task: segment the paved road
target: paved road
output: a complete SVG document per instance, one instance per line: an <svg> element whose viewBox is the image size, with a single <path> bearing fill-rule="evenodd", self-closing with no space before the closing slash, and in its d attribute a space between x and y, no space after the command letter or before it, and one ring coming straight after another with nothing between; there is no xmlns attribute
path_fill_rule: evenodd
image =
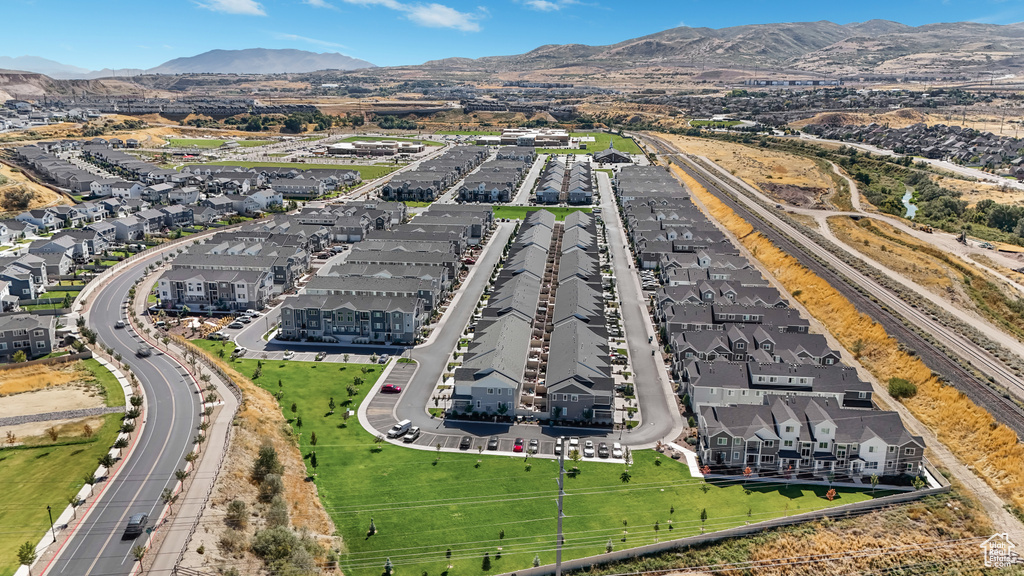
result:
<svg viewBox="0 0 1024 576"><path fill-rule="evenodd" d="M500 257L500 250L486 250L479 261L476 271L466 282L464 294L450 306L452 314L443 327L438 327L434 341L413 350L412 357L420 364L415 371L401 365L394 367L385 382L402 386L402 395L375 394L370 399L366 410L368 421L382 433L398 420L407 419L424 431L416 445L456 447L463 434L478 437L499 436L500 452L510 452L515 437L541 440L540 454L551 454L557 436L576 436L597 441L620 442L633 447L650 446L661 440L673 440L682 429L682 421L660 354L652 355L648 337L654 335L645 307L636 272L630 269L630 261L607 174L600 173L598 182L616 278L624 279L617 284L623 306L623 318L643 421L639 429L627 432L610 430L503 423L472 422L431 418L425 410L435 386L446 367L446 363L473 311L472 303L478 300L488 279L486 272L492 269ZM501 228L488 247L502 247L512 232L508 224L500 224Z"/></svg>
<svg viewBox="0 0 1024 576"><path fill-rule="evenodd" d="M159 497L164 488L175 486L175 470L185 467L184 457L192 448L192 440L199 424L200 399L193 384L183 376L183 368L158 352L145 359L135 357L140 341L130 328L113 329L115 319L125 319L124 304L131 284L143 274L147 261L142 261L127 269L94 295L87 315L88 325L98 333L99 342L111 347L124 358L138 378L146 394L148 407L144 416L145 426L126 465L106 489L102 497L50 565L47 574L65 576L113 576L130 573L134 565L131 548L145 539L121 540L129 515L139 512L148 513L153 522L164 506Z"/></svg>

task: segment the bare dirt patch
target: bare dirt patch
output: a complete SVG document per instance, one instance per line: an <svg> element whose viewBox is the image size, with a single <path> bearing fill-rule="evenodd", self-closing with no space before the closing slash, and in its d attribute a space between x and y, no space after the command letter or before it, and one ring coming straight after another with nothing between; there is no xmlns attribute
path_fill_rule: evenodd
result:
<svg viewBox="0 0 1024 576"><path fill-rule="evenodd" d="M828 190L817 188L811 188L801 186L778 184L771 182L759 182L757 187L773 196L772 197L783 200L788 204L799 207L807 207L812 206L818 203L819 199Z"/></svg>
<svg viewBox="0 0 1024 576"><path fill-rule="evenodd" d="M4 417L39 414L105 406L105 400L100 392L99 388L89 385L69 385L28 392L0 397L0 412Z"/></svg>
<svg viewBox="0 0 1024 576"><path fill-rule="evenodd" d="M60 386L79 380L81 376L75 365L66 364L53 366L41 365L30 366L19 368L14 368L0 371L0 396L44 389L51 387Z"/></svg>
<svg viewBox="0 0 1024 576"><path fill-rule="evenodd" d="M70 200L58 193L46 187L29 180L23 173L14 171L7 165L0 164L0 175L6 179L6 183L0 187L0 196L9 188L21 187L30 191L34 194L33 198L29 204L28 209L33 209L59 205L70 204Z"/></svg>
<svg viewBox="0 0 1024 576"><path fill-rule="evenodd" d="M85 418L36 422L4 427L0 428L0 439L6 439L8 431L12 433L19 443L35 438L43 437L48 429L52 428L56 429L59 439L78 437L84 436L84 431L87 424L94 434L102 427L105 420L101 417L89 417ZM49 437L45 440L49 443Z"/></svg>

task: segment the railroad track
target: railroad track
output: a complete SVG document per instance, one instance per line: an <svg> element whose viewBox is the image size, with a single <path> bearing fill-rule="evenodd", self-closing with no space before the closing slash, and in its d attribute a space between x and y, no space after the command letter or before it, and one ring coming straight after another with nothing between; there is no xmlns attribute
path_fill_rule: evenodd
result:
<svg viewBox="0 0 1024 576"><path fill-rule="evenodd" d="M831 267L825 265L803 246L772 226L757 226L758 231L763 234L778 247L794 257L803 265L828 282L853 304L859 311L866 314L885 328L888 333L912 349L933 372L940 374L951 384L968 396L971 400L987 409L997 420L1014 430L1020 437L1024 437L1024 410L1016 402L990 387L973 373L951 358L944 350L904 324L904 318L890 308L874 300L854 287L852 283ZM744 203L737 200L733 195L741 192L729 192L697 170L683 162L678 162L679 166L694 178L712 194L725 203L741 217L752 223L764 220ZM679 154L659 139L649 138L665 154Z"/></svg>

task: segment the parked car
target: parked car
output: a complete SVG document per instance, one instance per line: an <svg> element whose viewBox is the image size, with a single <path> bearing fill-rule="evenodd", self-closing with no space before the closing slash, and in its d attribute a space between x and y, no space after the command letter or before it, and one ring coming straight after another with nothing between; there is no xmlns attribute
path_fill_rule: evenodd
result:
<svg viewBox="0 0 1024 576"><path fill-rule="evenodd" d="M381 387L380 391L383 393L394 394L401 393L402 389L401 386L390 384L386 384Z"/></svg>
<svg viewBox="0 0 1024 576"><path fill-rule="evenodd" d="M145 345L138 347L136 354L140 357L149 357L152 353L152 347Z"/></svg>
<svg viewBox="0 0 1024 576"><path fill-rule="evenodd" d="M539 450L539 439L531 439L529 442L529 447L528 451L533 454L536 454Z"/></svg>
<svg viewBox="0 0 1024 576"><path fill-rule="evenodd" d="M317 353L315 357L315 361L322 361L326 356L326 352L322 351L321 351Z"/></svg>
<svg viewBox="0 0 1024 576"><path fill-rule="evenodd" d="M252 322L251 318L247 316L243 316L239 317L238 321L244 324L248 324Z"/></svg>
<svg viewBox="0 0 1024 576"><path fill-rule="evenodd" d="M623 452L621 444L615 441L612 448L612 457L621 459L623 456Z"/></svg>
<svg viewBox="0 0 1024 576"><path fill-rule="evenodd" d="M255 318L260 316L259 312L254 309L247 309L244 313L246 317L247 316L252 317L250 318Z"/></svg>
<svg viewBox="0 0 1024 576"><path fill-rule="evenodd" d="M468 450L471 446L472 442L472 438L469 436L463 436L458 447L462 450Z"/></svg>
<svg viewBox="0 0 1024 576"><path fill-rule="evenodd" d="M598 445L597 453L600 458L609 458L609 449L607 443L601 441Z"/></svg>
<svg viewBox="0 0 1024 576"><path fill-rule="evenodd" d="M248 352L247 348L243 347L237 347L233 352L234 357L235 356L244 356Z"/></svg>
<svg viewBox="0 0 1024 576"><path fill-rule="evenodd" d="M411 426L411 421L407 420L402 420L393 426L387 433L387 438L396 438L400 437L405 434L410 430Z"/></svg>
<svg viewBox="0 0 1024 576"><path fill-rule="evenodd" d="M499 445L499 440L497 436L492 436L489 440L487 444L487 449L493 451L498 449Z"/></svg>
<svg viewBox="0 0 1024 576"><path fill-rule="evenodd" d="M595 448L593 440L586 440L584 444L583 453L583 457L591 458L595 456Z"/></svg>
<svg viewBox="0 0 1024 576"><path fill-rule="evenodd" d="M580 440L579 437L571 437L569 441L569 447L570 451L573 449L578 449L580 444Z"/></svg>
<svg viewBox="0 0 1024 576"><path fill-rule="evenodd" d="M554 448L554 455L561 455L563 447L563 438L559 436L556 440Z"/></svg>
<svg viewBox="0 0 1024 576"><path fill-rule="evenodd" d="M119 320L114 323L114 328L117 329L121 329L125 327L125 323L123 321Z"/></svg>
<svg viewBox="0 0 1024 576"><path fill-rule="evenodd" d="M228 335L221 331L210 333L207 338L211 340L228 340Z"/></svg>
<svg viewBox="0 0 1024 576"><path fill-rule="evenodd" d="M131 515L124 532L124 538L135 538L142 534L145 530L148 523L148 514L140 513Z"/></svg>
<svg viewBox="0 0 1024 576"><path fill-rule="evenodd" d="M415 441L419 437L421 433L421 429L419 427L413 426L406 434L402 440L406 443L411 443Z"/></svg>
<svg viewBox="0 0 1024 576"><path fill-rule="evenodd" d="M378 357L378 363L381 364L386 364L390 358L389 354L384 354Z"/></svg>
<svg viewBox="0 0 1024 576"><path fill-rule="evenodd" d="M295 357L295 352L290 350L286 350L284 354L284 359L286 360L290 360Z"/></svg>
<svg viewBox="0 0 1024 576"><path fill-rule="evenodd" d="M244 327L244 325L240 322L236 321L231 323L228 326L228 328L233 329L240 329Z"/></svg>
<svg viewBox="0 0 1024 576"><path fill-rule="evenodd" d="M522 438L516 438L514 442L513 452L524 452L524 446L525 440Z"/></svg>

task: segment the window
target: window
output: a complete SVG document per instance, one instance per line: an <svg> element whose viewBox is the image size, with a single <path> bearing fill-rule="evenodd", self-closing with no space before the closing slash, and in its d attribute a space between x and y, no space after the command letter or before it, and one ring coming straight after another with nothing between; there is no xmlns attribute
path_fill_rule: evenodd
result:
<svg viewBox="0 0 1024 576"><path fill-rule="evenodd" d="M865 465L865 469L872 470L877 470L878 466L878 462L867 462Z"/></svg>
<svg viewBox="0 0 1024 576"><path fill-rule="evenodd" d="M829 357L825 359L825 363L826 365L830 365L834 364L834 358L830 357Z"/></svg>
<svg viewBox="0 0 1024 576"><path fill-rule="evenodd" d="M828 442L821 442L819 443L818 444L818 448L822 450L827 450L828 448Z"/></svg>
<svg viewBox="0 0 1024 576"><path fill-rule="evenodd" d="M823 428L823 434L829 434L830 432L830 428Z"/></svg>
<svg viewBox="0 0 1024 576"><path fill-rule="evenodd" d="M744 349L745 349L745 343L743 342L737 342L736 344L736 348L741 350Z"/></svg>
<svg viewBox="0 0 1024 576"><path fill-rule="evenodd" d="M36 347L41 349L45 348L46 344L46 343L41 341L36 343Z"/></svg>
<svg viewBox="0 0 1024 576"><path fill-rule="evenodd" d="M743 441L741 438L734 438L733 443L735 445L742 445Z"/></svg>
<svg viewBox="0 0 1024 576"><path fill-rule="evenodd" d="M888 446L888 453L895 453L897 449L897 447L893 445L889 445L891 446Z"/></svg>
<svg viewBox="0 0 1024 576"><path fill-rule="evenodd" d="M775 456L773 455L765 455L761 456L761 463L764 464L771 464L775 462Z"/></svg>
<svg viewBox="0 0 1024 576"><path fill-rule="evenodd" d="M869 446L868 448L868 452L870 453L874 453L876 447L874 446Z"/></svg>
<svg viewBox="0 0 1024 576"><path fill-rule="evenodd" d="M904 453L906 456L910 456L914 455L916 451L915 448L906 448Z"/></svg>
<svg viewBox="0 0 1024 576"><path fill-rule="evenodd" d="M487 390L487 394L489 395L493 395L494 393L494 389L492 388L488 388Z"/></svg>
<svg viewBox="0 0 1024 576"><path fill-rule="evenodd" d="M476 407L479 408L481 407L481 401L477 400L476 403Z"/></svg>
<svg viewBox="0 0 1024 576"><path fill-rule="evenodd" d="M889 469L894 467L894 462L892 461L887 461L886 464L886 468Z"/></svg>
<svg viewBox="0 0 1024 576"><path fill-rule="evenodd" d="M7 348L7 344L4 342L0 342L0 350L6 350Z"/></svg>
<svg viewBox="0 0 1024 576"><path fill-rule="evenodd" d="M728 438L720 437L717 439L717 443L719 446L723 446L728 445Z"/></svg>
<svg viewBox="0 0 1024 576"><path fill-rule="evenodd" d="M572 395L571 397L571 401L574 402L578 402L579 400L579 399L578 395Z"/></svg>
<svg viewBox="0 0 1024 576"><path fill-rule="evenodd" d="M771 448L774 447L774 441L772 440L767 440L763 441L763 447L767 448Z"/></svg>
<svg viewBox="0 0 1024 576"><path fill-rule="evenodd" d="M740 458L740 453L738 452L733 452L733 460L739 460Z"/></svg>
<svg viewBox="0 0 1024 576"><path fill-rule="evenodd" d="M785 428L785 432L790 433L792 433L794 430L793 426L786 426Z"/></svg>
<svg viewBox="0 0 1024 576"><path fill-rule="evenodd" d="M858 392L858 397L859 399L863 399L866 398L867 394L866 392Z"/></svg>
<svg viewBox="0 0 1024 576"><path fill-rule="evenodd" d="M42 330L35 330L32 334L36 337L43 337L44 335L44 331Z"/></svg>
<svg viewBox="0 0 1024 576"><path fill-rule="evenodd" d="M906 463L905 468L905 469L907 472L911 472L914 470L914 466L916 466L912 463Z"/></svg>

